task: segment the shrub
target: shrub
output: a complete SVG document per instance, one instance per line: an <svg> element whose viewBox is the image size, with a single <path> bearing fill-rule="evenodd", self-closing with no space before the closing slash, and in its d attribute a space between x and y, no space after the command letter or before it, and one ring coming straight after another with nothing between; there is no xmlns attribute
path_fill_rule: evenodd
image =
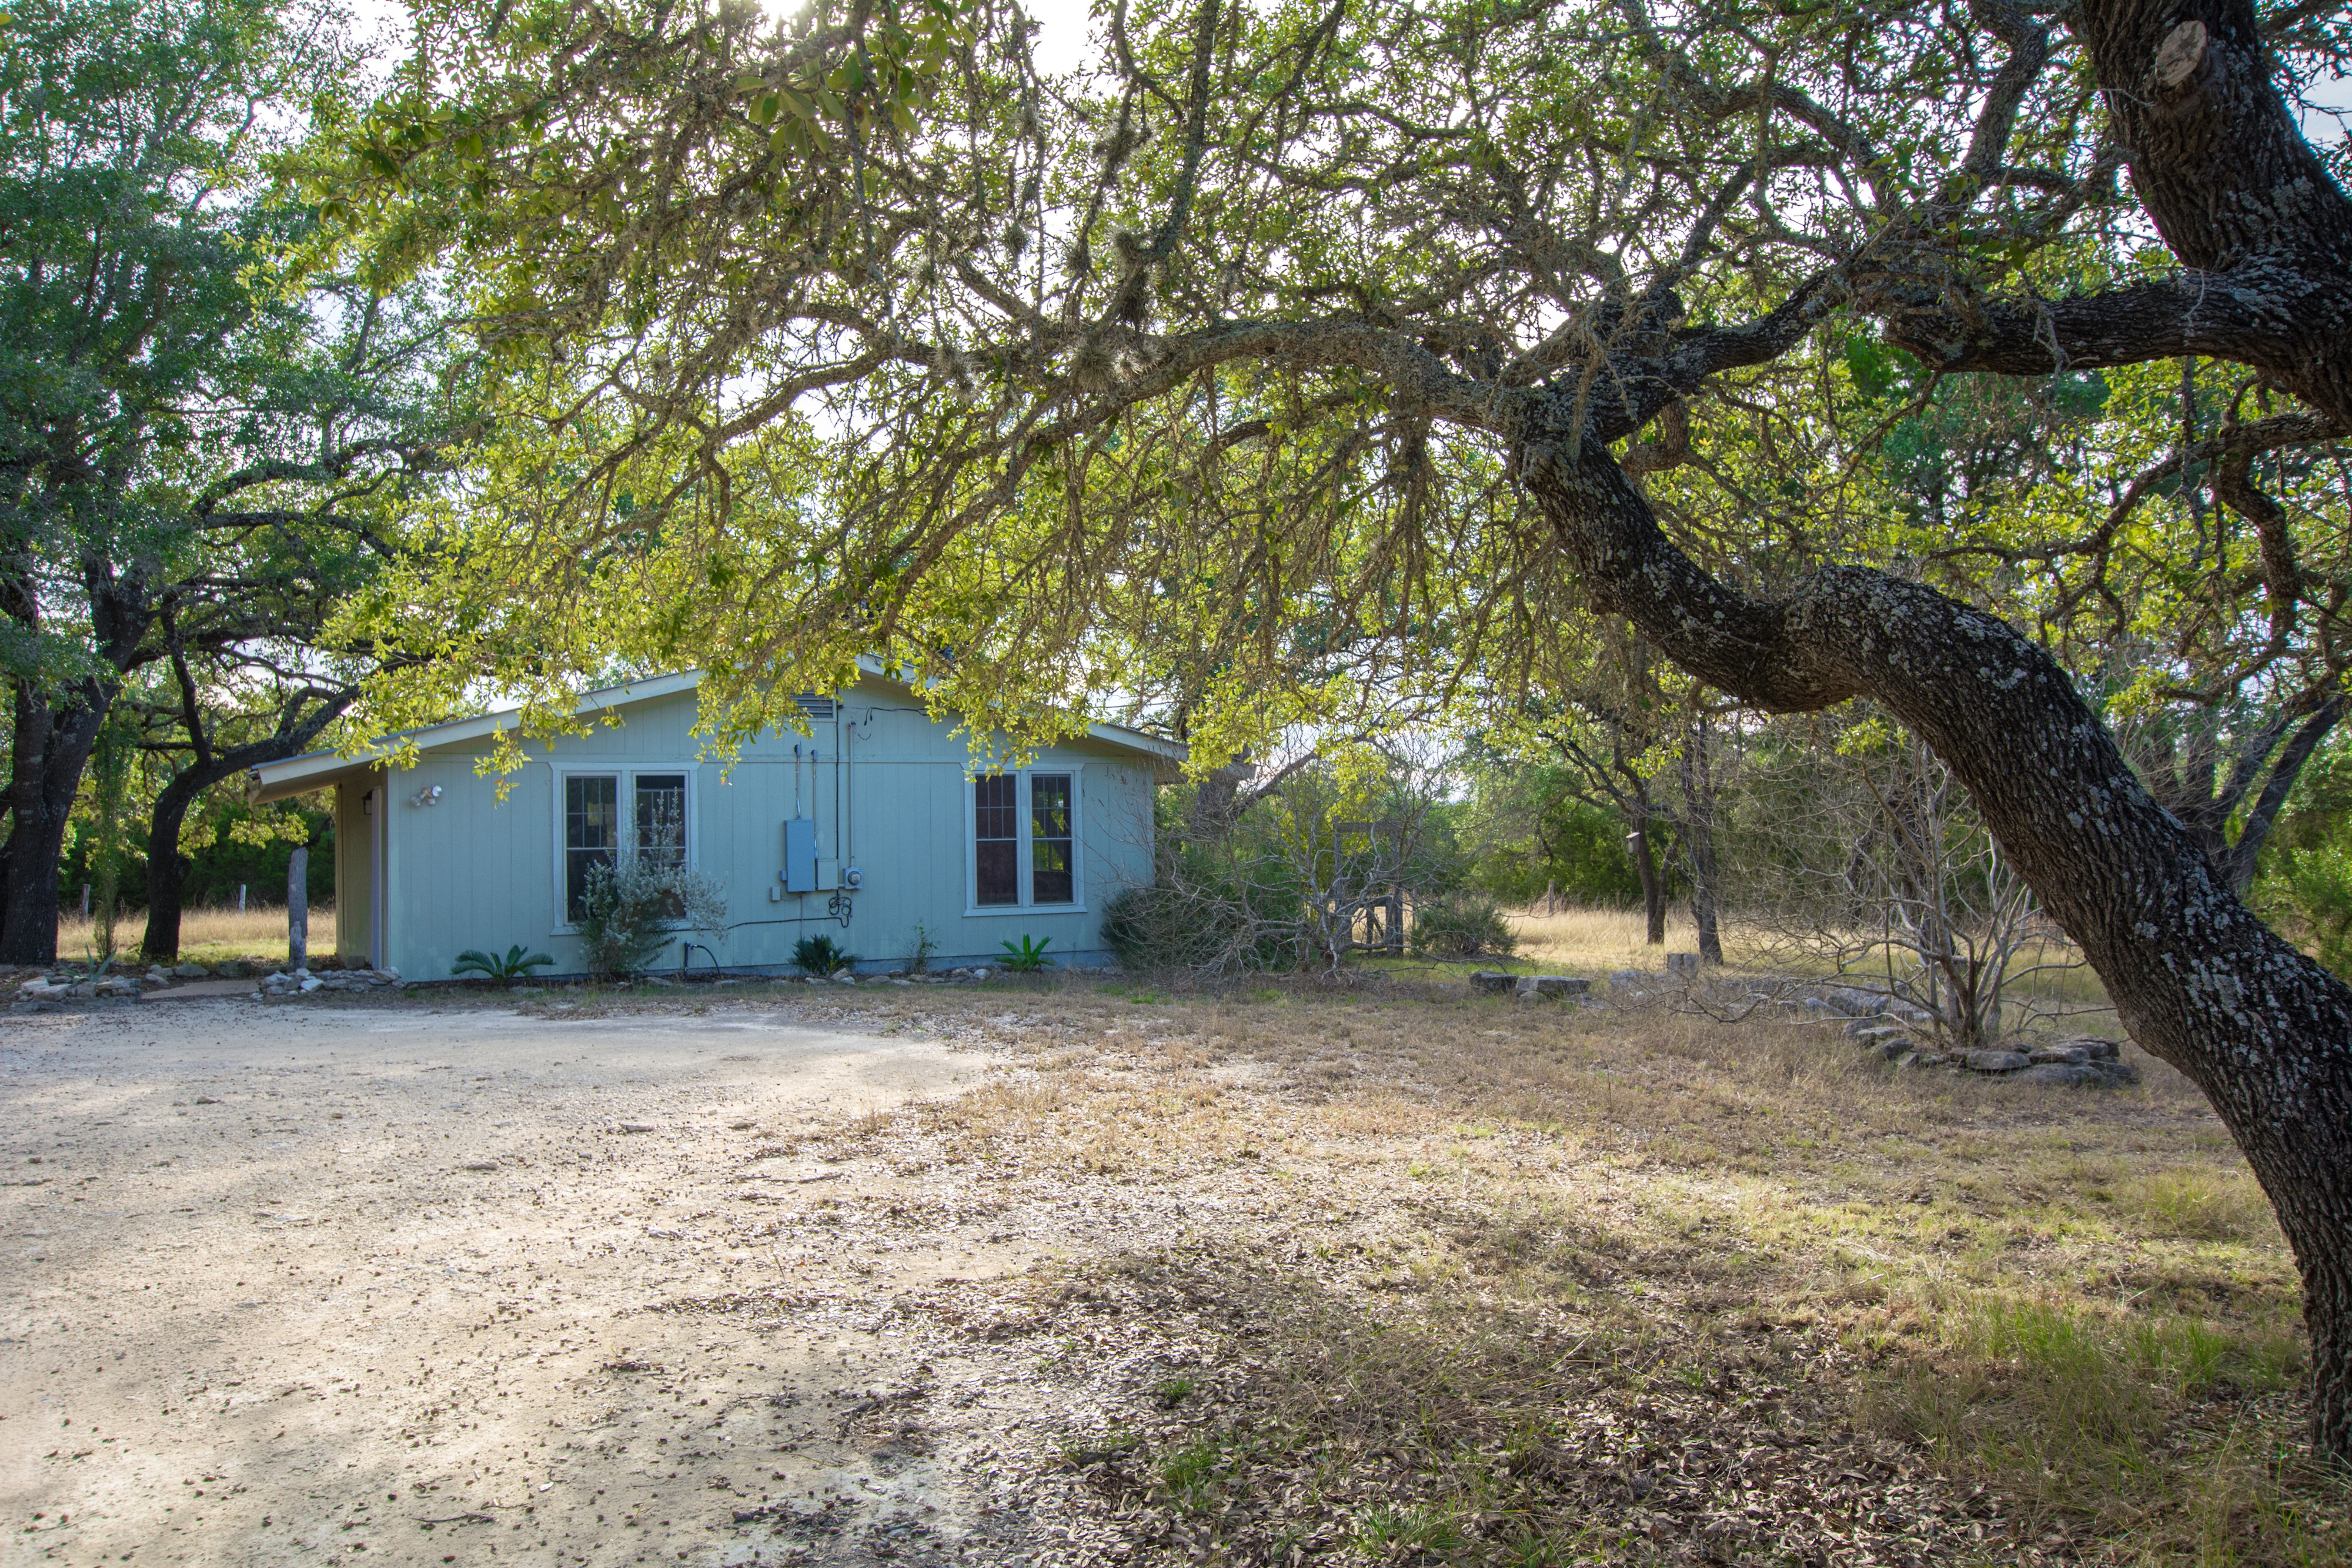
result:
<svg viewBox="0 0 2352 1568"><path fill-rule="evenodd" d="M1211 974L1240 970L1281 971L1297 967L1297 946L1260 929L1244 898L1217 896L1162 883L1126 888L1107 904L1102 928L1103 941L1118 956L1124 967L1144 971L1185 969Z"/></svg>
<svg viewBox="0 0 2352 1568"><path fill-rule="evenodd" d="M681 925L723 940L726 905L715 880L688 867L659 864L634 858L617 867L600 865L590 868L579 926L583 958L591 973L602 977L635 976L647 969Z"/></svg>
<svg viewBox="0 0 2352 1568"><path fill-rule="evenodd" d="M1451 958L1486 955L1508 956L1516 950L1517 941L1498 905L1491 899L1465 893L1417 900L1413 905L1409 937L1410 949L1418 956Z"/></svg>
<svg viewBox="0 0 2352 1568"><path fill-rule="evenodd" d="M843 949L828 934L802 937L794 946L793 961L812 977L823 978L851 967L857 961L855 956Z"/></svg>

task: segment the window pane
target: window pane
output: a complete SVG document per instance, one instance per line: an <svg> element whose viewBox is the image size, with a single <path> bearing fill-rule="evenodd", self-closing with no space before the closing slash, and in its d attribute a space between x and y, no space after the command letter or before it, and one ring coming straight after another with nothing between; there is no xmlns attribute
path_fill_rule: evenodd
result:
<svg viewBox="0 0 2352 1568"><path fill-rule="evenodd" d="M1037 904L1067 904L1075 901L1072 835L1072 776L1038 774L1031 777L1031 858L1032 902Z"/></svg>
<svg viewBox="0 0 2352 1568"><path fill-rule="evenodd" d="M590 869L598 864L611 866L618 841L618 779L613 776L570 776L565 783L565 917L568 922L581 919Z"/></svg>
<svg viewBox="0 0 2352 1568"><path fill-rule="evenodd" d="M1034 903L1040 904L1074 903L1074 882L1068 841L1034 840L1033 845L1032 883Z"/></svg>
<svg viewBox="0 0 2352 1568"><path fill-rule="evenodd" d="M988 776L975 779L975 837L983 841L997 839L1011 840L1017 837L1017 827L1015 793L1016 780L1013 776Z"/></svg>
<svg viewBox="0 0 2352 1568"><path fill-rule="evenodd" d="M1013 776L988 776L974 780L974 831L976 845L976 904L982 905L1010 905L1019 904L1016 780Z"/></svg>
<svg viewBox="0 0 2352 1568"><path fill-rule="evenodd" d="M1016 842L1009 840L983 841L978 844L976 861L977 874L976 903L980 905L1013 905L1018 903Z"/></svg>
<svg viewBox="0 0 2352 1568"><path fill-rule="evenodd" d="M683 774L639 775L635 779L635 845L638 854L649 863L665 866L683 866L687 857L687 780Z"/></svg>

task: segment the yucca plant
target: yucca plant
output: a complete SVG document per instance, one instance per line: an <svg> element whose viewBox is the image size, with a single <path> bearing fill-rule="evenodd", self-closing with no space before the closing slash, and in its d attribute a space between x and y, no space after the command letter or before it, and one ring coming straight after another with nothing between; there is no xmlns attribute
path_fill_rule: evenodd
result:
<svg viewBox="0 0 2352 1568"><path fill-rule="evenodd" d="M542 953L527 954L522 945L516 944L502 956L470 949L461 952L453 964L451 972L454 977L476 973L504 985L510 985L518 980L529 978L533 968L554 965L555 959Z"/></svg>
<svg viewBox="0 0 2352 1568"><path fill-rule="evenodd" d="M1003 967L1017 973L1035 973L1050 967L1051 960L1046 953L1051 938L1034 940L1024 935L1017 945L1010 939L1001 943L1008 956L1003 962Z"/></svg>
<svg viewBox="0 0 2352 1568"><path fill-rule="evenodd" d="M795 945L793 956L793 962L811 977L822 978L851 967L857 961L855 956L843 949L829 936L818 935L801 938Z"/></svg>

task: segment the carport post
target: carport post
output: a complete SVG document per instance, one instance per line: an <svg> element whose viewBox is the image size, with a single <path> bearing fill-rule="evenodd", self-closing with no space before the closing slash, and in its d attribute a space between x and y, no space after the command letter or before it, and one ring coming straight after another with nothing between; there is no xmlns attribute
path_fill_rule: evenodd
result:
<svg viewBox="0 0 2352 1568"><path fill-rule="evenodd" d="M308 848L298 846L290 853L288 889L288 911L289 939L289 970L301 970L307 967L307 866Z"/></svg>

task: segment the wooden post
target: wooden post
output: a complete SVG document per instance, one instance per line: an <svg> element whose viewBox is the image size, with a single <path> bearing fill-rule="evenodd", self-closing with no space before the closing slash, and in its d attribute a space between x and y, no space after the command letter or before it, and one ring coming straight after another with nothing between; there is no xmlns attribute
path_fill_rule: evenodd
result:
<svg viewBox="0 0 2352 1568"><path fill-rule="evenodd" d="M289 972L307 969L308 912L307 907L307 848L297 846L290 854L288 886L288 910L289 942Z"/></svg>

